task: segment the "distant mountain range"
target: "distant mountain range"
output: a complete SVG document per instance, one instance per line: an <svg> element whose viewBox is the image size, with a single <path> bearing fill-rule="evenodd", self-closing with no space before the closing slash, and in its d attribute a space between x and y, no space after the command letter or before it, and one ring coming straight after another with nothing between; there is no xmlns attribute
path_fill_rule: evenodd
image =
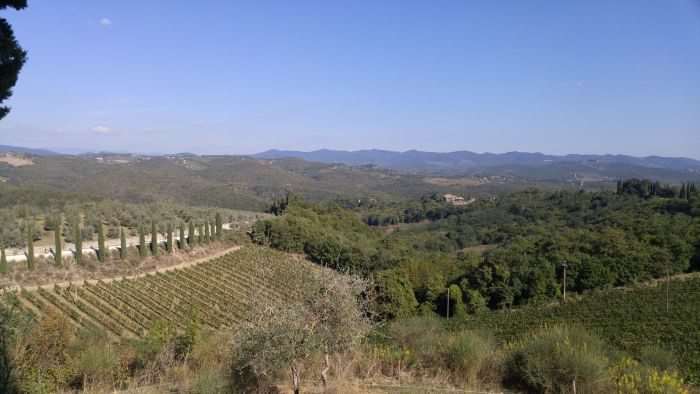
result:
<svg viewBox="0 0 700 394"><path fill-rule="evenodd" d="M403 152L380 150L368 150L348 151L323 149L309 152L278 150L270 150L254 155L254 157L268 159L294 158L325 163L338 163L355 166L372 165L389 169L412 172L454 174L493 170L520 169L534 169L548 167L570 167L574 171L576 167L601 169L606 168L616 168L660 170L666 170L696 174L700 173L700 161L687 158L673 158L656 156L638 157L623 155L593 155L585 154L551 155L539 153L516 152L500 153L478 153L467 151L460 151L441 153L412 150Z"/></svg>

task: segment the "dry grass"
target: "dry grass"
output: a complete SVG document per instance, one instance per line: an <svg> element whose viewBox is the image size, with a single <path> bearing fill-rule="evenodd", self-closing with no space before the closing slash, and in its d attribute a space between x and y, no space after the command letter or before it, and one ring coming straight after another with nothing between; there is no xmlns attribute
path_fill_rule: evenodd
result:
<svg viewBox="0 0 700 394"><path fill-rule="evenodd" d="M441 186L454 186L461 187L478 186L484 183L481 179L469 177L455 178L434 177L422 178L425 183Z"/></svg>
<svg viewBox="0 0 700 394"><path fill-rule="evenodd" d="M6 153L0 157L0 163L5 163L11 166L15 167L19 167L32 165L35 163L29 158L25 157L16 155L10 153Z"/></svg>

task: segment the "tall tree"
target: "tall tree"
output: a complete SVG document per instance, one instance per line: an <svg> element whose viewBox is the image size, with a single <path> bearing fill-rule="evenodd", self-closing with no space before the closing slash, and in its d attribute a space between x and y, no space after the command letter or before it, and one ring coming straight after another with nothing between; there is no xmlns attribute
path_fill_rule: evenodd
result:
<svg viewBox="0 0 700 394"><path fill-rule="evenodd" d="M34 238L33 219L29 218L26 222L27 249L25 253L27 261L27 266L29 270L33 270L35 265L34 246Z"/></svg>
<svg viewBox="0 0 700 394"><path fill-rule="evenodd" d="M204 239L205 243L209 243L211 239L210 228L210 224L209 220L206 220L204 223Z"/></svg>
<svg viewBox="0 0 700 394"><path fill-rule="evenodd" d="M105 241L104 226L101 219L99 219L97 227L98 229L98 260L101 262L105 262L107 257L107 250L105 246Z"/></svg>
<svg viewBox="0 0 700 394"><path fill-rule="evenodd" d="M12 96L12 89L15 85L18 79L19 74L26 60L26 52L21 48L14 35L13 29L6 19L0 17L0 104ZM0 0L0 10L10 7L19 10L24 9L27 5L26 0ZM9 112L10 108L6 106L0 106L0 120L4 118Z"/></svg>
<svg viewBox="0 0 700 394"><path fill-rule="evenodd" d="M81 219L79 214L75 220L74 227L74 239L75 249L74 256L76 264L80 264L82 260L82 240Z"/></svg>
<svg viewBox="0 0 700 394"><path fill-rule="evenodd" d="M168 223L167 228L167 250L168 254L172 254L173 252L173 243L174 239L173 234L173 228L172 223Z"/></svg>
<svg viewBox="0 0 700 394"><path fill-rule="evenodd" d="M4 245L0 247L0 273L4 274L8 272L8 266L5 249Z"/></svg>
<svg viewBox="0 0 700 394"><path fill-rule="evenodd" d="M62 248L61 229L63 228L61 215L58 213L56 220L56 224L54 229L54 233L55 237L54 238L55 244L54 255L55 265L60 267L62 264Z"/></svg>
<svg viewBox="0 0 700 394"><path fill-rule="evenodd" d="M145 229L142 222L139 225L138 229L139 233L139 255L142 259L143 258L147 256L147 246L145 240Z"/></svg>
<svg viewBox="0 0 700 394"><path fill-rule="evenodd" d="M151 239L152 255L154 256L158 256L159 254L158 235L157 228L157 224L155 219L154 218L151 222L152 226L151 227Z"/></svg>
<svg viewBox="0 0 700 394"><path fill-rule="evenodd" d="M198 232L197 243L201 245L204 241L204 231L203 224L199 224L198 227Z"/></svg>
<svg viewBox="0 0 700 394"><path fill-rule="evenodd" d="M183 250L187 247L186 243L185 232L185 224L184 222L180 222L179 227L179 249L183 249Z"/></svg>
<svg viewBox="0 0 700 394"><path fill-rule="evenodd" d="M120 225L120 259L124 260L125 259L127 258L128 252L127 247L126 232L124 227Z"/></svg>
<svg viewBox="0 0 700 394"><path fill-rule="evenodd" d="M216 238L217 240L221 240L222 239L223 231L223 223L221 214L217 211L215 218L215 222L216 226L215 231Z"/></svg>
<svg viewBox="0 0 700 394"><path fill-rule="evenodd" d="M191 218L188 224L188 241L187 243L189 247L191 247L196 243L195 232L195 225L192 219Z"/></svg>

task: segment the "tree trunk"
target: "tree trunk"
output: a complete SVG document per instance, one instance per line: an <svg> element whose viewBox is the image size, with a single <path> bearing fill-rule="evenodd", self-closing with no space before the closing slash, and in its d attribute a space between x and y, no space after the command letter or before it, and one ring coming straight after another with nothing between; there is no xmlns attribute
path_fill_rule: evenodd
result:
<svg viewBox="0 0 700 394"><path fill-rule="evenodd" d="M327 380L327 374L330 368L329 357L328 353L324 354L324 367L321 371L321 377L324 390L325 393L325 389L326 391L328 381Z"/></svg>
<svg viewBox="0 0 700 394"><path fill-rule="evenodd" d="M293 387L294 394L299 394L300 392L299 385L300 387L300 382L299 371L296 365L292 365L291 368L292 375Z"/></svg>

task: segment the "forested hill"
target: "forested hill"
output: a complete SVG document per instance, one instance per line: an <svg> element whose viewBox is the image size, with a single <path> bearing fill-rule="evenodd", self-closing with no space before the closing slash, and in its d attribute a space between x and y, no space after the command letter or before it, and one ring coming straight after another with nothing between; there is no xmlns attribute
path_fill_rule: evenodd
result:
<svg viewBox="0 0 700 394"><path fill-rule="evenodd" d="M369 150L347 151L324 149L310 152L294 151L270 150L256 154L255 157L271 159L294 158L327 163L340 163L350 165L375 165L383 168L413 172L447 174L458 174L481 173L491 175L504 175L510 173L537 178L568 175L577 171L581 176L618 178L627 177L678 179L696 178L700 177L700 161L686 158L672 158L655 156L637 157L622 155L590 155L584 154L552 155L525 152L491 153L478 153L467 151L460 151L440 153L413 150L400 152L373 149Z"/></svg>
<svg viewBox="0 0 700 394"><path fill-rule="evenodd" d="M19 201L36 204L49 204L50 200L80 199L87 200L106 198L135 203L169 200L188 205L209 206L255 210L266 209L273 199L291 192L314 201L339 198L352 199L371 197L379 199L394 199L434 192L464 193L466 188L459 185L438 185L427 182L421 177L394 173L383 170L307 162L297 159L275 160L260 160L242 156L201 156L186 154L167 156L148 156L112 154L92 154L76 156L24 156L23 165L19 166L10 161L0 161L0 206L14 205Z"/></svg>
<svg viewBox="0 0 700 394"><path fill-rule="evenodd" d="M99 154L43 156L14 154L10 156L0 156L0 206L14 205L18 200L36 205L49 204L51 200L64 200L68 199L91 200L105 198L134 203L168 200L188 205L209 206L263 211L273 200L290 192L312 201L335 199L353 200L371 198L382 200L394 200L419 197L431 193L453 193L461 195L489 195L497 191L521 189L541 184L525 178L437 178L397 172L383 169L311 162L298 159L259 159L243 156L201 156L190 154L155 156L103 153ZM555 182L541 182L542 187L578 187L578 183ZM596 187L614 187L613 181Z"/></svg>
<svg viewBox="0 0 700 394"><path fill-rule="evenodd" d="M391 290L386 303L388 314L393 316L414 313L420 309L439 311L444 307L447 288L454 288L451 293L464 312L504 308L547 301L561 296L564 262L567 267L568 292L578 292L637 283L671 274L700 270L700 194L693 185L670 190L676 194L666 197L648 193L651 183L640 181L627 181L616 192L546 192L535 190L501 195L494 199L485 199L464 207L455 207L435 199L427 198L408 203L365 205L344 208L331 204L319 206L291 200L283 216L257 223L253 234L254 240L282 250L305 253L316 262L343 270L361 271L384 279ZM379 217L394 217L391 226L373 227Z"/></svg>

